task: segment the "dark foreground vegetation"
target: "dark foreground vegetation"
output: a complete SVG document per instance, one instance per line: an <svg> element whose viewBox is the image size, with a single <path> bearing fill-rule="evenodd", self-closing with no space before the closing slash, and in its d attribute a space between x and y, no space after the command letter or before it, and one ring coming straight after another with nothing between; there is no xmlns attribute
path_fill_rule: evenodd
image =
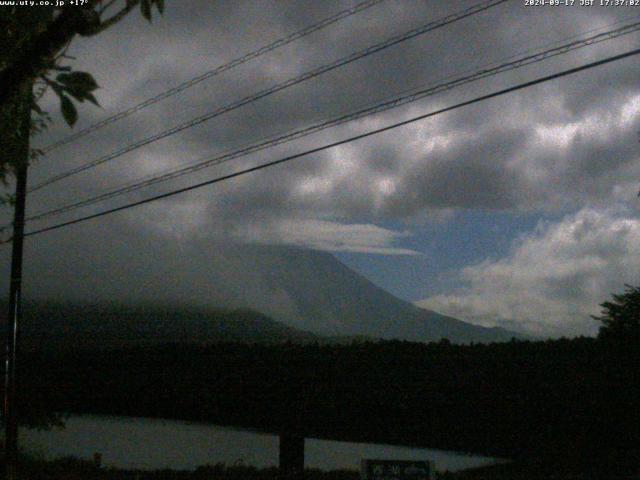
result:
<svg viewBox="0 0 640 480"><path fill-rule="evenodd" d="M192 470L135 470L99 467L90 461L69 457L51 461L46 461L22 458L20 464L20 479L25 480L183 480L279 480L284 478L277 467L259 468L243 465L228 466L223 464L205 465ZM537 461L519 461L469 469L456 472L436 472L435 480L541 480L562 479L585 480L595 478L590 471L577 472L562 465ZM353 470L342 470L324 471L317 469L304 469L303 480L360 480L360 472ZM612 480L623 478L638 478L634 476L617 476L612 472L603 477Z"/></svg>
<svg viewBox="0 0 640 480"><path fill-rule="evenodd" d="M49 461L35 460L31 458L23 457L20 463L20 479L25 480L183 480L278 480L283 478L279 469L275 467L263 468L241 465L228 466L223 464L205 465L192 470L134 470L98 467L93 462L70 457ZM566 473L554 468L545 467L538 464L518 464L514 463L474 469L452 473L448 472L436 472L436 480L479 480L483 479L510 480L514 479L527 480L538 480L542 478L552 478L556 475ZM304 480L360 480L360 472L353 470L342 470L324 471L317 469L305 469L303 476Z"/></svg>
<svg viewBox="0 0 640 480"><path fill-rule="evenodd" d="M88 413L156 417L201 421L327 439L386 443L471 452L516 460L511 465L465 473L472 478L550 478L555 474L593 478L637 478L640 473L640 288L628 287L627 292L603 304L602 326L599 337L530 342L524 341L490 344L453 345L446 341L428 344L395 341L354 343L350 345L229 343L144 345L99 350L77 348L71 343L59 350L33 350L23 356L18 377L22 380L18 402L22 419L51 421L51 412Z"/></svg>
<svg viewBox="0 0 640 480"><path fill-rule="evenodd" d="M202 466L192 471L184 470L133 470L96 467L92 462L71 458L64 458L54 461L40 461L23 458L20 464L20 479L25 480L188 480L276 480L282 477L277 467L259 469L254 467L241 465L228 466L221 464ZM304 480L359 480L359 472L347 470L323 471L315 469L305 469Z"/></svg>
<svg viewBox="0 0 640 480"><path fill-rule="evenodd" d="M170 345L99 351L32 352L22 364L21 407L39 410L173 418L255 428L273 432L294 429L310 437L400 444L463 451L522 460L543 458L580 471L607 470L636 471L640 457L640 354L636 345L583 339L458 346L443 342L429 345L404 342L361 343L348 346L219 344L207 346Z"/></svg>

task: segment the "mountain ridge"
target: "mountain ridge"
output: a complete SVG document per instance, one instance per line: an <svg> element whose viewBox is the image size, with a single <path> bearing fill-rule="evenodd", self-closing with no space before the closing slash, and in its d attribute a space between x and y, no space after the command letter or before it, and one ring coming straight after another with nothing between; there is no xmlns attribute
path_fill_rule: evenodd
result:
<svg viewBox="0 0 640 480"><path fill-rule="evenodd" d="M406 340L423 342L436 341L446 338L456 343L507 341L514 337L521 338L520 334L498 327L483 327L416 306L409 302L399 299L356 272L328 253L291 247L287 252L287 261L279 263L266 274L267 282L278 286L279 293L287 292L289 304L296 308L293 314L271 308L268 313L290 325L324 335L363 335L377 338ZM262 255L273 255L279 247L271 247L275 250L264 249ZM292 263L298 268L293 268L286 263ZM306 272L301 276L296 272ZM332 301L320 301L328 298Z"/></svg>
<svg viewBox="0 0 640 480"><path fill-rule="evenodd" d="M522 335L504 329L482 327L418 307L387 292L341 262L328 252L293 247L247 244L220 244L203 239L185 241L179 248L161 241L138 244L135 240L119 241L117 254L101 257L98 252L81 249L72 255L63 255L41 259L35 258L26 265L24 298L81 304L118 302L127 305L186 305L196 308L253 310L296 329L325 337L360 337L429 342L446 338L454 343L506 341ZM37 262L45 262L48 267L46 274L37 274Z"/></svg>

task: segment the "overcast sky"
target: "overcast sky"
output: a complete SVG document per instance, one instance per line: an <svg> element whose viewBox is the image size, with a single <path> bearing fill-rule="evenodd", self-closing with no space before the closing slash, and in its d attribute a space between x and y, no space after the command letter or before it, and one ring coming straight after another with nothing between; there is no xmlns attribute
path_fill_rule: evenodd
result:
<svg viewBox="0 0 640 480"><path fill-rule="evenodd" d="M123 246L107 239L144 246L146 239L175 250L195 240L295 245L333 252L338 258L393 294L431 309L479 324L513 326L541 335L595 334L598 326L589 317L612 292L622 292L625 283L640 284L640 143L640 61L635 57L520 91L209 187L28 240L28 250L35 253L28 275L38 275L51 269L50 260L86 247L104 262ZM528 7L523 0L512 1L388 49L126 155L104 165L30 195L28 208L34 213L159 172L364 107L413 88L431 85L518 55L639 20L640 7ZM244 1L167 0L165 16L148 25L137 12L97 38L76 40L69 50L74 68L91 72L101 86L96 95L103 108L82 104L76 130L356 3L344 0ZM377 6L205 82L53 152L31 169L31 184L370 45L476 3L444 0L386 0ZM322 145L543 75L639 47L640 36L636 33L472 84L129 195L121 199L29 225L29 230ZM48 94L42 103L55 119L48 132L35 140L42 146L71 133L59 116L56 98Z"/></svg>

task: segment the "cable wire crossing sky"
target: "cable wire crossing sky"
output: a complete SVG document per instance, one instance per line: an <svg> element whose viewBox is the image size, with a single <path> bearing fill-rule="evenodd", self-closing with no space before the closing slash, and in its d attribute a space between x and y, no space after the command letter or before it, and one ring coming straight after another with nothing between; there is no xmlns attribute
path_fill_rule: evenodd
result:
<svg viewBox="0 0 640 480"><path fill-rule="evenodd" d="M70 204L46 211L34 214L27 218L28 221L38 220L70 211L140 189L153 184L165 181L240 157L245 156L251 153L302 137L343 123L401 106L444 91L497 74L544 60L551 57L568 53L575 49L586 47L602 41L610 40L640 30L640 21L617 29L598 34L581 40L572 42L489 68L483 68L471 74L440 84L416 91L412 91L408 93L358 111L329 120L236 150L232 151L198 162L132 183L114 190Z"/></svg>

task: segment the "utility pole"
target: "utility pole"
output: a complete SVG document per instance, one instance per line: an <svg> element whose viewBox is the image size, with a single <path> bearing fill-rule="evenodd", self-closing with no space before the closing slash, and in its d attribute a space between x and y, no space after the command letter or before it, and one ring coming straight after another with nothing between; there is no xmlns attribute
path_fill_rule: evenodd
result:
<svg viewBox="0 0 640 480"><path fill-rule="evenodd" d="M23 101L17 103L16 117L18 137L16 150L10 153L15 154L14 163L16 182L12 245L12 251L7 333L7 341L5 371L4 419L5 425L5 452L6 480L15 480L17 476L18 450L18 428L16 402L16 363L18 350L19 328L22 316L21 300L22 270L27 174L29 158L29 142L31 123L32 84L30 83L21 96Z"/></svg>

